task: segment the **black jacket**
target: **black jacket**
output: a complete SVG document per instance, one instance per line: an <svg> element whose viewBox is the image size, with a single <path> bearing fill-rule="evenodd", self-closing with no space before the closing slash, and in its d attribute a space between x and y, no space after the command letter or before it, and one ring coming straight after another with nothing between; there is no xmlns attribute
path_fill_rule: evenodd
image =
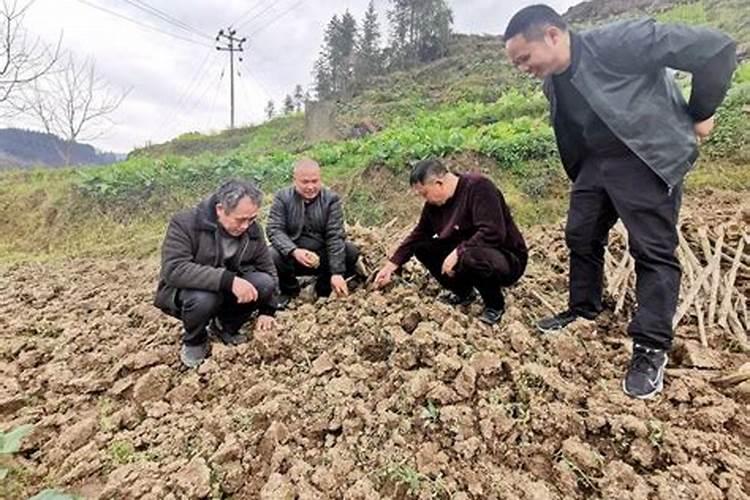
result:
<svg viewBox="0 0 750 500"><path fill-rule="evenodd" d="M679 184L697 157L697 145L693 125L712 116L726 94L736 65L736 44L726 35L713 29L675 24L664 24L647 20L623 21L579 33L571 33L573 40L572 83L595 112L620 140L643 161L671 188ZM584 154L582 138L566 121L563 113L558 113L553 79L549 76L544 83L545 93L550 102L551 117L562 162L570 179L576 180ZM693 88L689 103L685 101L668 67L693 74Z"/></svg>
<svg viewBox="0 0 750 500"><path fill-rule="evenodd" d="M313 228L321 237L325 244L331 274L345 274L345 241L346 235L341 201L339 195L324 187L319 194L308 206L308 212ZM269 214L267 229L269 239L273 247L283 255L290 255L297 247L296 241L301 237L305 220L305 208L303 199L292 186L280 190L276 193Z"/></svg>
<svg viewBox="0 0 750 500"><path fill-rule="evenodd" d="M194 289L231 292L233 277L251 272L265 272L277 280L276 271L260 225L254 222L240 238L239 250L232 260L231 270L223 267L224 262L218 224L215 210L216 200L210 197L194 208L174 215L169 223L162 247L162 264L158 286L155 298L155 305L169 314L178 313L175 296L178 289ZM260 303L258 308L262 314L273 315L274 308Z"/></svg>

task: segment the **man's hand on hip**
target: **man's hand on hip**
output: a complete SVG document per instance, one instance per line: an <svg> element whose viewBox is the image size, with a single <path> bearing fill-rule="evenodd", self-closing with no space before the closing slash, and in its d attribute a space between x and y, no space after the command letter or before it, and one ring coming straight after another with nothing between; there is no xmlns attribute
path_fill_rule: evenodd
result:
<svg viewBox="0 0 750 500"><path fill-rule="evenodd" d="M232 286L232 293L236 296L238 303L250 303L256 301L258 297L257 289L248 281L242 278L235 277Z"/></svg>
<svg viewBox="0 0 750 500"><path fill-rule="evenodd" d="M715 124L715 120L714 115L705 120L694 124L694 132L699 143L705 141L709 136L714 128Z"/></svg>

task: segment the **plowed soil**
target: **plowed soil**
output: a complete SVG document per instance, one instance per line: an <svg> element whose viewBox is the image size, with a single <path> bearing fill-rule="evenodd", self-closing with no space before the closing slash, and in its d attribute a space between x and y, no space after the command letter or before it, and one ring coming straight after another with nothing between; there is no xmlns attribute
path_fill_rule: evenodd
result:
<svg viewBox="0 0 750 500"><path fill-rule="evenodd" d="M196 370L184 370L178 359L180 325L151 306L158 260L78 260L48 264L23 264L1 270L0 295L0 420L4 431L29 422L35 427L12 460L13 470L0 489L5 498L24 498L50 486L92 498L123 499L228 498L302 499L323 498L370 499L386 498L525 499L586 498L651 499L750 499L750 398L747 383L715 384L715 378L738 371L749 359L718 330L708 330L711 348L700 348L696 326L689 321L679 328L663 395L648 403L625 397L620 383L630 357L630 342L625 332L628 314L605 313L595 322L578 322L564 333L542 336L534 332L533 321L549 312L536 295L554 298L553 308L565 303L566 262L561 228L555 226L528 238L533 251L528 274L521 284L508 292L508 309L501 325L487 328L477 320L480 304L459 310L436 301L437 286L413 263L391 288L377 293L361 287L345 300L297 300L293 309L279 314L277 332L254 334L249 344L231 348L213 342L211 358ZM358 230L352 232L372 264L384 255L383 232Z"/></svg>

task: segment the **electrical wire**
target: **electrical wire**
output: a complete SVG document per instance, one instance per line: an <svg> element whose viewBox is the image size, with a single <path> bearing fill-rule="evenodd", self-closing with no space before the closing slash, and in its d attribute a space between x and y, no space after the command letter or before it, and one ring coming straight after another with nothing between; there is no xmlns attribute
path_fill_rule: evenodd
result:
<svg viewBox="0 0 750 500"><path fill-rule="evenodd" d="M254 4L250 9L249 9L239 16L230 26L237 26L241 23L239 22L244 22L244 18L251 13L257 9L257 8L265 3L263 0L261 0ZM275 0L269 0L272 4Z"/></svg>
<svg viewBox="0 0 750 500"><path fill-rule="evenodd" d="M249 36L252 36L257 34L272 25L279 20L303 3L306 0L299 0L294 4L274 18L260 27L256 31L251 32Z"/></svg>
<svg viewBox="0 0 750 500"><path fill-rule="evenodd" d="M226 66L223 66L219 81L211 106L210 117L207 126L208 130L210 131L214 118L216 114L216 103L218 95L221 90L221 83L223 79L225 72Z"/></svg>
<svg viewBox="0 0 750 500"><path fill-rule="evenodd" d="M203 43L171 33L133 19L88 1L89 0L77 0L78 2L93 8L107 13L111 15L122 19L139 26L167 36L201 46L206 47L207 45Z"/></svg>
<svg viewBox="0 0 750 500"><path fill-rule="evenodd" d="M255 20L260 18L266 13L277 7L277 4L272 2L267 7L251 17L238 26L236 30L240 30L247 25Z"/></svg>
<svg viewBox="0 0 750 500"><path fill-rule="evenodd" d="M193 91L200 87L200 82L202 82L207 73L203 71L211 55L217 53L213 48L209 48L206 53L201 63L197 67L197 69L190 80L187 86L185 86L179 98L174 106L174 109L181 109L182 105L189 100L189 98ZM173 118L172 114L167 114L166 118L159 124L158 130L162 130Z"/></svg>
<svg viewBox="0 0 750 500"><path fill-rule="evenodd" d="M213 37L199 31L193 27L185 23L161 10L154 7L140 0L121 0L127 3L142 11L152 15L168 23L173 26L183 30L191 34L205 38L209 40L213 40Z"/></svg>

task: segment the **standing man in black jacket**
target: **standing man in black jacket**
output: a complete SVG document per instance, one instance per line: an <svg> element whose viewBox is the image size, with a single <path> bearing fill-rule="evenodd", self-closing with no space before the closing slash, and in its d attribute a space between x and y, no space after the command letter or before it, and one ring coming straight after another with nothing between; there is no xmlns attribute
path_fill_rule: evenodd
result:
<svg viewBox="0 0 750 500"><path fill-rule="evenodd" d="M632 361L623 382L624 393L637 398L651 398L662 390L664 370L673 337L672 323L677 303L681 272L675 252L678 241L676 226L681 200L683 178L697 158L697 143L708 136L714 127L714 113L726 94L736 63L736 44L725 34L708 28L658 23L652 20L623 21L580 33L571 31L561 16L544 4L524 8L511 19L505 33L507 56L518 69L544 80L544 90L550 102L551 117L563 165L573 183L565 237L570 253L569 310L537 322L542 333L561 329L579 317L592 319L602 310L603 255L609 231L619 217L629 232L630 249L636 263L637 308L628 330L634 341ZM669 68L692 73L692 92L688 103L684 100Z"/></svg>
<svg viewBox="0 0 750 500"><path fill-rule="evenodd" d="M162 267L154 304L165 312L182 320L184 328L180 358L185 366L192 368L197 367L209 353L208 334L214 334L226 344L235 345L245 342L246 338L238 331L257 310L256 329L273 329L275 309L272 302L276 283L275 270L262 230L256 220L262 199L262 192L252 184L235 180L224 183L213 195L193 209L177 213L170 221L162 248Z"/></svg>
<svg viewBox="0 0 750 500"><path fill-rule="evenodd" d="M356 273L359 249L346 239L342 207L339 195L322 186L320 167L313 159L303 158L295 164L293 174L293 185L277 192L270 211L268 223L268 235L272 246L271 253L279 278L280 297L277 304L281 308L286 307L291 299L300 293L300 286L296 276L313 275L317 276L315 289L318 296L327 297L333 291L339 296L346 296L349 292L346 279Z"/></svg>

